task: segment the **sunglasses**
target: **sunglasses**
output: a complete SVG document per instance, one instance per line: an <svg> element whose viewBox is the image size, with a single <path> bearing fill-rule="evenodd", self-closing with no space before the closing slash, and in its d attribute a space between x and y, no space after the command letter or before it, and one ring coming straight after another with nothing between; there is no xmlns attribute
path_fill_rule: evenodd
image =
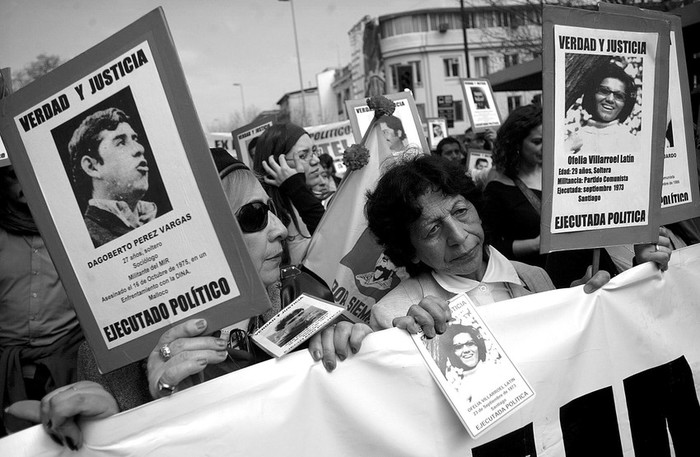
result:
<svg viewBox="0 0 700 457"><path fill-rule="evenodd" d="M604 86L599 86L596 91L599 94L607 98L608 96L612 94L615 101L621 102L625 102L626 98L626 94L622 92L612 90Z"/></svg>
<svg viewBox="0 0 700 457"><path fill-rule="evenodd" d="M257 201L245 204L237 211L235 215L241 229L245 233L252 233L257 232L265 228L268 223L268 213L271 212L276 215L275 207L271 199L266 203Z"/></svg>

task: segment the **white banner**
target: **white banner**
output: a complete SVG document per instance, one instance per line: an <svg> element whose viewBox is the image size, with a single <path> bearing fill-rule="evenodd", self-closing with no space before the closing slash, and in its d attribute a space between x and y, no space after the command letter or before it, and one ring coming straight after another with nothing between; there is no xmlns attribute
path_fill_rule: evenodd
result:
<svg viewBox="0 0 700 457"><path fill-rule="evenodd" d="M342 363L330 375L304 351L239 371L105 420L85 424L85 446L77 453L56 446L39 426L0 440L0 456L212 455L447 456L536 455L542 457L574 455L644 456L649 455L696 455L700 415L698 400L700 369L700 307L696 306L700 290L700 245L674 252L670 270L662 273L649 263L626 271L595 294L584 295L581 287L544 293L481 307L481 315L538 394L536 399L477 440L471 439L432 379L411 339L401 330L393 329L368 335L360 352Z"/></svg>

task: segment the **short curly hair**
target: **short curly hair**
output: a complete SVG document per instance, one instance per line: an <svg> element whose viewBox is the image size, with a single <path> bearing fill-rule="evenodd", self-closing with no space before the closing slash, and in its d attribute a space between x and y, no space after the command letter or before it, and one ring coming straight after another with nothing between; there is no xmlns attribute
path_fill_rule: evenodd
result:
<svg viewBox="0 0 700 457"><path fill-rule="evenodd" d="M513 110L499 129L496 137L494 149L492 153L492 159L493 165L507 176L512 178L517 177L520 168L521 156L519 152L522 146L523 141L527 138L532 130L542 124L542 108L538 105L531 104L519 107Z"/></svg>
<svg viewBox="0 0 700 457"><path fill-rule="evenodd" d="M410 225L420 217L423 209L417 201L420 197L430 192L438 191L447 196L461 195L475 206L479 214L483 206L481 193L459 165L436 155L421 154L404 161L400 161L387 170L379 180L374 191L368 191L366 195L365 214L368 221L368 227L384 250L384 252L395 265L405 267L409 276L415 276L425 271L432 271L430 267L421 262L413 263L417 251L410 241Z"/></svg>
<svg viewBox="0 0 700 457"><path fill-rule="evenodd" d="M622 123L628 118L631 113L636 102L637 89L633 78L622 69L619 65L612 63L606 63L595 68L591 71L587 79L587 83L584 89L584 93L582 106L594 119L599 120L597 112L595 95L598 88L604 79L611 78L621 81L625 86L625 92L626 98L625 103L618 116L617 120Z"/></svg>

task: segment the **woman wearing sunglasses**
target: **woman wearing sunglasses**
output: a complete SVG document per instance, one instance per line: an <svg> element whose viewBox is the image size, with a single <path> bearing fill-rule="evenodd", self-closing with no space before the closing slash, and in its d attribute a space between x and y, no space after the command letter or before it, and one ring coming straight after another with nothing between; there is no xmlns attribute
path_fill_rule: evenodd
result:
<svg viewBox="0 0 700 457"><path fill-rule="evenodd" d="M568 149L573 153L594 154L603 154L636 153L638 144L636 133L638 129L628 125L628 120L637 101L637 88L633 78L620 66L611 62L606 62L592 69L585 85L581 104L575 103L574 109L583 108L582 115L582 125L569 134L566 140Z"/></svg>
<svg viewBox="0 0 700 457"><path fill-rule="evenodd" d="M285 259L285 263L298 264L303 260L311 237L324 213L324 207L310 190L321 181L321 168L317 150L311 138L304 129L293 123L276 124L268 128L258 139L253 167L256 173L264 176L264 187L278 210L278 216L287 229L287 241L289 260Z"/></svg>
<svg viewBox="0 0 700 457"><path fill-rule="evenodd" d="M222 149L213 149L212 153L230 206L243 233L243 238L257 272L266 287L273 309L264 315L249 319L212 334L215 329L205 319L190 319L164 332L146 361L140 361L104 375L99 373L89 348L83 344L79 357L79 377L85 380L51 392L38 403L21 402L10 407L9 413L25 419L43 423L45 429L54 440L75 450L82 444L82 434L77 424L77 418L100 418L109 416L213 378L248 366L265 358L247 337L280 309L280 302L278 285L284 240L288 231L275 213L274 205L253 172ZM310 340L309 349L314 360L322 362L327 371L332 371L336 366L336 357L343 360L360 349L361 342L371 330L367 325L342 322L317 334Z"/></svg>

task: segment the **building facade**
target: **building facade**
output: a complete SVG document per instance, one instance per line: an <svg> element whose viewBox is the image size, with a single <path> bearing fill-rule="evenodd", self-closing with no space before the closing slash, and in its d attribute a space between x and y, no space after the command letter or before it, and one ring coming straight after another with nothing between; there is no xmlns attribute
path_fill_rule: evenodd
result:
<svg viewBox="0 0 700 457"><path fill-rule="evenodd" d="M530 4L509 6L497 6L491 5L465 7L464 21L461 8L446 8L411 11L382 16L378 18L379 32L383 69L386 76L385 93L399 92L407 89L412 91L420 115L423 120L429 117L447 117L450 135L461 135L469 126L460 79L468 77L481 78L507 67L531 60L541 55L541 10ZM509 91L494 93L500 113L504 117L515 107L529 103L540 95L540 91ZM468 46L465 52L462 26L465 22Z"/></svg>

